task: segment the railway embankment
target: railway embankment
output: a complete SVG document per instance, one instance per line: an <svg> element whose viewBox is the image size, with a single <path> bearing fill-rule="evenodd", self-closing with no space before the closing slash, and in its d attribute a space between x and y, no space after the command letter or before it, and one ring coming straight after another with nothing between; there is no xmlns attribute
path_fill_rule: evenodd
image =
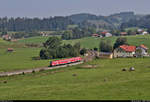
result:
<svg viewBox="0 0 150 102"><path fill-rule="evenodd" d="M73 63L64 65L51 67L47 67L37 68L24 70L20 70L8 72L4 72L0 73L0 77L9 76L22 74L25 73L23 74L28 73L32 73L34 70L34 72L38 72L42 70L48 70L57 69L61 68L75 65L81 64L84 62L80 61L82 62Z"/></svg>

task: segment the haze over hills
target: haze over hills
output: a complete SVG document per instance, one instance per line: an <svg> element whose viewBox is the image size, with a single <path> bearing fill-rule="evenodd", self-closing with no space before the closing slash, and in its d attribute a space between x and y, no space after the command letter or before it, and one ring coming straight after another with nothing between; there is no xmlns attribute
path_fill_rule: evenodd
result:
<svg viewBox="0 0 150 102"><path fill-rule="evenodd" d="M108 16L101 16L103 15L98 16L93 14L85 13L76 14L68 16L58 16L46 18L41 19L39 18L24 18L26 17L21 18L19 17L15 18L11 18L3 17L5 18L0 18L0 31L6 30L9 31L27 31L36 30L40 31L42 30L46 31L67 30L69 25L76 25L75 27L85 28L88 27L95 28L98 30L96 31L103 30L122 29L128 27L135 27L150 28L150 22L147 22L150 20L150 16L146 15L137 15L133 12L121 12L119 13L112 14Z"/></svg>

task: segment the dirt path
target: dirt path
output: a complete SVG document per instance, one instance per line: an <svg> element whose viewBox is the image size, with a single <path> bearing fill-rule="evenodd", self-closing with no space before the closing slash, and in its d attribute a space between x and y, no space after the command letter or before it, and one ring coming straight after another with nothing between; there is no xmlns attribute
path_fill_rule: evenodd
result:
<svg viewBox="0 0 150 102"><path fill-rule="evenodd" d="M60 66L50 67L48 67L36 68L32 69L22 70L7 72L4 72L0 73L0 77L6 76L10 76L15 75L26 73L32 73L34 69L35 73L36 72L39 72L41 70L47 70L56 69L64 67L66 67L76 65L84 63L82 62L77 62L79 63L74 63Z"/></svg>

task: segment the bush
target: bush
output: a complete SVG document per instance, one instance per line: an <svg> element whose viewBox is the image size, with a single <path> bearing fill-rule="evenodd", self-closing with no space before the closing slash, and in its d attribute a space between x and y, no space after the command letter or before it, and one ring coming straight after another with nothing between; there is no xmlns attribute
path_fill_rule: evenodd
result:
<svg viewBox="0 0 150 102"><path fill-rule="evenodd" d="M83 55L86 53L87 53L87 49L84 48L80 50L80 54Z"/></svg>
<svg viewBox="0 0 150 102"><path fill-rule="evenodd" d="M100 46L99 47L101 52L112 52L113 48L111 42L109 40L105 41L102 40L100 43Z"/></svg>
<svg viewBox="0 0 150 102"><path fill-rule="evenodd" d="M94 51L98 51L98 47L97 49L95 46Z"/></svg>
<svg viewBox="0 0 150 102"><path fill-rule="evenodd" d="M35 73L35 70L32 70L32 73Z"/></svg>
<svg viewBox="0 0 150 102"><path fill-rule="evenodd" d="M127 40L127 38L121 37L119 37L116 41L114 45L114 49L119 47L121 45L125 45L123 44L128 45Z"/></svg>

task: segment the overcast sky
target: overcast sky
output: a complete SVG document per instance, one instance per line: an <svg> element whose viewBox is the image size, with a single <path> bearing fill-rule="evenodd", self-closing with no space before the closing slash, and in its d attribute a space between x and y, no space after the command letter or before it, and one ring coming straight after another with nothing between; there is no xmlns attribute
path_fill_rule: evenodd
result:
<svg viewBox="0 0 150 102"><path fill-rule="evenodd" d="M8 16L9 17L40 17L59 16L65 16L78 13L90 13L98 15L104 15L106 16L115 13L127 11L133 11L137 14L150 14L150 0L0 0L0 17Z"/></svg>

